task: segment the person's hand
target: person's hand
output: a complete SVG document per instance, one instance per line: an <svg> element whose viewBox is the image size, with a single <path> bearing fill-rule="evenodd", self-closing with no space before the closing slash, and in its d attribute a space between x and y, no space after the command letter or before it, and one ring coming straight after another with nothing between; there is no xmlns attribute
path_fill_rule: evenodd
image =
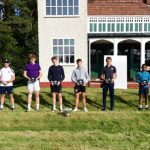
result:
<svg viewBox="0 0 150 150"><path fill-rule="evenodd" d="M52 87L54 84L52 80L51 83Z"/></svg>
<svg viewBox="0 0 150 150"><path fill-rule="evenodd" d="M114 79L111 79L111 83L115 82L114 81Z"/></svg>
<svg viewBox="0 0 150 150"><path fill-rule="evenodd" d="M108 83L110 82L106 79L103 80L107 83Z"/></svg>
<svg viewBox="0 0 150 150"><path fill-rule="evenodd" d="M40 79L38 78L36 78L36 81Z"/></svg>
<svg viewBox="0 0 150 150"><path fill-rule="evenodd" d="M83 86L86 86L86 83L84 83Z"/></svg>
<svg viewBox="0 0 150 150"><path fill-rule="evenodd" d="M59 80L57 85L60 85L61 82Z"/></svg>
<svg viewBox="0 0 150 150"><path fill-rule="evenodd" d="M6 81L2 81L3 84L6 85L9 83Z"/></svg>

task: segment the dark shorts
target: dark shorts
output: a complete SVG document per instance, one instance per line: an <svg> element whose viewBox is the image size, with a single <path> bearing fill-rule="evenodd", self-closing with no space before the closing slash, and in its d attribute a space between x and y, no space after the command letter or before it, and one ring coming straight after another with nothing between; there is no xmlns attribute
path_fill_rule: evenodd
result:
<svg viewBox="0 0 150 150"><path fill-rule="evenodd" d="M147 95L149 92L149 86L147 85L143 86L139 86L139 94L142 95Z"/></svg>
<svg viewBox="0 0 150 150"><path fill-rule="evenodd" d="M6 87L0 86L0 94L13 94L14 93L13 88L13 86L7 86L9 87L5 86Z"/></svg>
<svg viewBox="0 0 150 150"><path fill-rule="evenodd" d="M62 93L62 85L54 86L56 85L52 86L51 84L51 93Z"/></svg>
<svg viewBox="0 0 150 150"><path fill-rule="evenodd" d="M76 93L77 93L84 92L82 93L86 92L86 86L76 85L75 84L74 91Z"/></svg>

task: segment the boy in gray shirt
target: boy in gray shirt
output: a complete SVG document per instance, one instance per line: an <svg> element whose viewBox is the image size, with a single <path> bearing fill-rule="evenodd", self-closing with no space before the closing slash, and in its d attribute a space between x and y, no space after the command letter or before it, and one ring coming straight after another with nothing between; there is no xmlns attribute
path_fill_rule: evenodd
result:
<svg viewBox="0 0 150 150"><path fill-rule="evenodd" d="M86 84L88 83L89 79L89 77L87 71L86 71L84 67L83 69L82 63L82 59L77 59L77 67L73 72L71 78L72 82L76 85L74 86L75 98L75 109L73 110L74 112L78 111L79 99L80 94L82 94L82 98L84 110L85 112L89 112L88 111L86 107Z"/></svg>

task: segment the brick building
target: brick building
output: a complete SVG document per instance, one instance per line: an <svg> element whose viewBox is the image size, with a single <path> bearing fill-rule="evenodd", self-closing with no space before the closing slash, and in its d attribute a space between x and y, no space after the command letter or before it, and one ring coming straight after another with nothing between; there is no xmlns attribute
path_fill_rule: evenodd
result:
<svg viewBox="0 0 150 150"><path fill-rule="evenodd" d="M41 81L43 86L47 84L47 71L50 64L51 64L50 59L53 55L58 56L60 59L61 64L65 68L66 77L64 85L70 85L70 78L72 71L76 66L75 60L78 58L82 58L84 62L84 65L87 69L89 73L91 82L98 81L101 70L104 65L104 56L110 55L113 57L116 64L124 64L124 66L118 66L118 72L119 74L117 83L119 88L127 88L127 82L134 81L136 73L140 68L141 64L145 63L150 64L150 0L38 0L39 34L39 49L40 63L42 67L44 76Z"/></svg>

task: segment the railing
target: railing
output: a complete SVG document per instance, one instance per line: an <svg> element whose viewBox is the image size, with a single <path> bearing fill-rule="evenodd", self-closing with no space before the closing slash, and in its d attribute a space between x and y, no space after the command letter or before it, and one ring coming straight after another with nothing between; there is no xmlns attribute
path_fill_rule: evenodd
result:
<svg viewBox="0 0 150 150"><path fill-rule="evenodd" d="M126 17L118 16L89 16L88 19L88 33L150 33L150 16L124 16Z"/></svg>

